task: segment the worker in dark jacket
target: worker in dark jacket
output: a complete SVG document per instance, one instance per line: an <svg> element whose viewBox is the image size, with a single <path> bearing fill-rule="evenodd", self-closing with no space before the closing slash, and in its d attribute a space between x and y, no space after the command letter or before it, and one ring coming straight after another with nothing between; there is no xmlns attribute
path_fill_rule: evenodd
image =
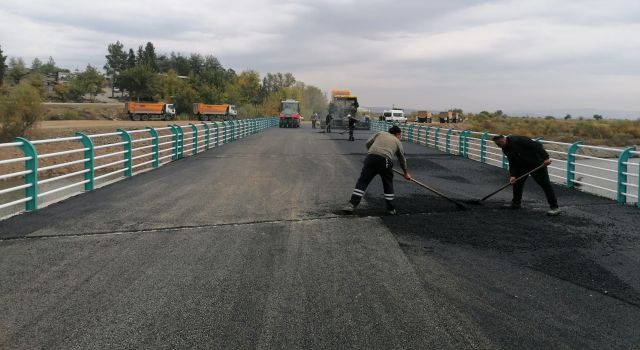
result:
<svg viewBox="0 0 640 350"><path fill-rule="evenodd" d="M327 115L325 120L326 126L326 133L331 133L331 123L333 119L332 115L330 113L328 114Z"/></svg>
<svg viewBox="0 0 640 350"><path fill-rule="evenodd" d="M355 141L354 137L354 133L355 125L357 121L355 117L350 114L348 116L348 121L349 139L347 140L351 141Z"/></svg>
<svg viewBox="0 0 640 350"><path fill-rule="evenodd" d="M507 157L509 162L510 181L513 185L513 196L512 203L507 207L518 210L521 206L521 201L526 177L516 181L517 178L538 167L543 164L546 165L530 174L533 178L543 190L546 196L550 209L547 213L549 215L556 215L560 214L556 197L549 178L547 167L551 162L549 155L543 147L542 144L524 136L507 136L500 135L493 137L493 141L499 146Z"/></svg>
<svg viewBox="0 0 640 350"><path fill-rule="evenodd" d="M387 211L391 215L396 215L396 210L393 202L394 198L393 179L393 164L392 159L394 155L398 158L400 165L404 172L404 177L408 180L412 179L408 171L402 145L400 141L401 137L401 129L397 126L392 126L388 132L379 132L374 135L367 141L366 146L368 150L360 176L352 193L350 201L342 210L347 213L352 213L358 205L363 197L368 186L376 175L380 175L382 180Z"/></svg>

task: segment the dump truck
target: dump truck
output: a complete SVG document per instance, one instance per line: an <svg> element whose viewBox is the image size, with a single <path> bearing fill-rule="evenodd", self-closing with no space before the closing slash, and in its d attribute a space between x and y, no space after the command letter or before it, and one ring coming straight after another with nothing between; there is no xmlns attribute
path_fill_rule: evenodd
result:
<svg viewBox="0 0 640 350"><path fill-rule="evenodd" d="M193 103L193 113L198 120L202 121L225 120L223 121L237 119L237 111L235 105L225 104L213 105L209 104L199 103Z"/></svg>
<svg viewBox="0 0 640 350"><path fill-rule="evenodd" d="M125 112L131 120L135 121L144 120L174 120L176 117L175 105L162 102L125 102Z"/></svg>
<svg viewBox="0 0 640 350"><path fill-rule="evenodd" d="M352 115L357 120L356 129L366 130L370 130L370 122L358 116L357 113L359 105L356 96L352 95L351 90L342 89L338 90L332 90L331 96L331 101L329 104L329 112L333 118L333 126L340 128L346 128L348 125L348 115ZM326 127L326 126L323 120L320 127Z"/></svg>
<svg viewBox="0 0 640 350"><path fill-rule="evenodd" d="M295 100L287 99L288 100L281 101L281 105L279 117L279 128L296 128L300 127L301 116L300 111L300 106L299 101Z"/></svg>

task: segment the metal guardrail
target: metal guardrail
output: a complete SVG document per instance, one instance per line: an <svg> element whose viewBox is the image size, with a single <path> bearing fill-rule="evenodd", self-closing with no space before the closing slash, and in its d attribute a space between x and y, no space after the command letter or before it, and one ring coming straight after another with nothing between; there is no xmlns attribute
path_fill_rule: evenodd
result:
<svg viewBox="0 0 640 350"><path fill-rule="evenodd" d="M562 184L569 188L579 188L583 191L614 199L621 203L634 204L640 208L640 152L633 147L619 148L585 145L579 141L572 144L545 140L537 137L536 141L541 142L549 154L553 164L548 166L550 176L553 182ZM392 125L398 125L402 130L402 140L433 148L452 154L461 156L508 170L508 161L502 150L490 140L495 134L488 132L479 132L413 124L396 124L379 121L372 121L372 131L386 131ZM597 154L607 154L606 158Z"/></svg>
<svg viewBox="0 0 640 350"><path fill-rule="evenodd" d="M75 136L43 140L30 141L24 138L16 138L16 142L0 143L0 148L18 148L22 156L0 160L0 180L18 179L23 178L25 183L11 187L0 189L0 195L12 194L24 189L24 197L4 202L0 201L0 209L4 209L24 205L24 209L12 213L37 210L44 200L53 194L83 186L83 189L73 193L91 191L98 186L133 176L137 173L159 167L170 162L205 151L248 136L278 125L278 118L256 118L251 119L217 122L205 122L180 126L175 124L160 128L149 128L127 131L122 129L109 133L87 135L78 132ZM63 150L49 153L38 153L38 146L46 144L64 144ZM2 166L20 162L24 162L24 170L3 174ZM39 175L56 170L64 172L53 177L43 179ZM60 180L81 176L83 180L59 185ZM60 156L73 156L78 158L71 161L59 162Z"/></svg>

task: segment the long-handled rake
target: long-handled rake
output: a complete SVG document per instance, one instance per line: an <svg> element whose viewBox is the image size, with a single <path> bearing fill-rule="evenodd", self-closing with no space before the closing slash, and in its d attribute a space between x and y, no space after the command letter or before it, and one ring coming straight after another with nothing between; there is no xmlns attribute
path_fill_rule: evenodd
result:
<svg viewBox="0 0 640 350"><path fill-rule="evenodd" d="M421 187L428 190L449 201L456 205L456 207L460 210L469 210L469 208L457 201L432 188L424 184L419 181L412 178L413 179L409 180ZM402 175L404 174L400 172L395 169L391 169L396 173Z"/></svg>
<svg viewBox="0 0 640 350"><path fill-rule="evenodd" d="M465 201L466 203L480 205L482 202L512 185L516 182L528 176L532 173L546 166L544 163L526 173L515 179L516 180L512 183L510 182L499 188L498 189L479 200L471 200Z"/></svg>

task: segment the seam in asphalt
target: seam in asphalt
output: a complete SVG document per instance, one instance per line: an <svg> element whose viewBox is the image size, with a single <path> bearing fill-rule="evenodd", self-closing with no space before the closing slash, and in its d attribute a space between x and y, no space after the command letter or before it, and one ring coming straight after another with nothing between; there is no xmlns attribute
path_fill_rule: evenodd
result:
<svg viewBox="0 0 640 350"><path fill-rule="evenodd" d="M379 218L383 216L369 215L364 216L345 214L343 215L333 215L321 216L293 219L267 220L261 220L245 222L222 223L216 224L190 225L164 227L148 229L142 229L115 231L109 231L89 232L70 234L55 234L31 236L18 236L14 237L0 238L0 243L5 241L36 240L42 239L84 237L107 235L119 235L175 231L194 230L206 228L211 228L233 226L248 226L262 224L270 224L287 223L306 222L324 220L332 220L345 218L348 219ZM439 212L412 212L410 213L403 213L395 216L423 215L440 214Z"/></svg>
<svg viewBox="0 0 640 350"><path fill-rule="evenodd" d="M116 231L110 231L90 232L70 234L56 234L32 236L27 236L0 238L0 242L8 241L27 240L36 240L40 239L84 237L107 235L119 235L160 232L175 231L194 230L206 228L211 228L233 226L247 226L261 224L271 224L286 223L305 222L321 220L329 220L350 217L356 217L358 216L335 215L323 216L294 219L268 220L262 220L246 222L225 223L215 224L191 225L164 227L149 229L143 229Z"/></svg>

